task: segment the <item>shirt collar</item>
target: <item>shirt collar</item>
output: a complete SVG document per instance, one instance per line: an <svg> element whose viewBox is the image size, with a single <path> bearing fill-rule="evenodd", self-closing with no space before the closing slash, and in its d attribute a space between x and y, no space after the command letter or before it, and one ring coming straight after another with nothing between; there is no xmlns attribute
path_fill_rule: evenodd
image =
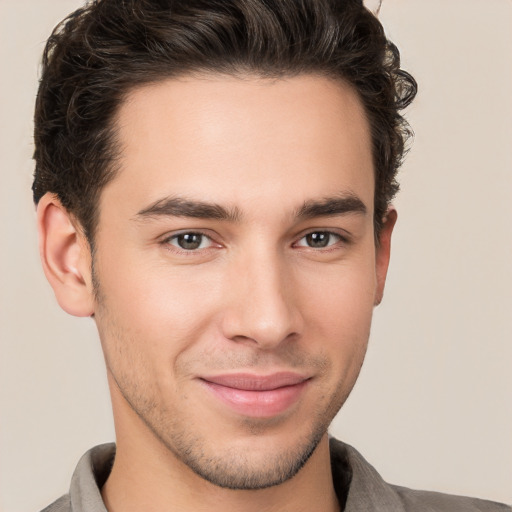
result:
<svg viewBox="0 0 512 512"><path fill-rule="evenodd" d="M330 438L331 461L333 468L334 485L340 501L346 496L344 512L357 512L361 510L368 512L406 512L399 497L392 487L384 481L373 467L352 447L333 438ZM80 460L72 477L70 489L71 511L76 512L107 512L100 491L110 472L115 455L115 443L110 443L97 446L86 453Z"/></svg>

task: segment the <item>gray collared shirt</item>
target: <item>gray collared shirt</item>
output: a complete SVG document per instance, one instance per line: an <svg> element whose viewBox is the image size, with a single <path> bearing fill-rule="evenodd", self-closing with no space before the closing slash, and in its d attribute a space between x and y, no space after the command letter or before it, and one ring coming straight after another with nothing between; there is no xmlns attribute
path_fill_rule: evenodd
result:
<svg viewBox="0 0 512 512"><path fill-rule="evenodd" d="M512 512L512 507L489 501L425 491L418 491L387 484L370 464L353 448L331 437L330 444L334 485L344 512L491 512ZM100 491L110 472L115 454L115 445L111 443L98 446L87 452L80 460L71 480L70 492L46 508L41 512L107 512Z"/></svg>

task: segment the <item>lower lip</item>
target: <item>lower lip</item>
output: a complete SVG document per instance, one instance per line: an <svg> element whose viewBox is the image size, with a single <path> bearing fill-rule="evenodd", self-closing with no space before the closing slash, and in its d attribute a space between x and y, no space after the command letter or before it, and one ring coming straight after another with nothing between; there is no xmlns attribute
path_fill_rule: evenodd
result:
<svg viewBox="0 0 512 512"><path fill-rule="evenodd" d="M244 390L228 387L207 381L202 381L210 391L225 404L239 414L250 417L268 418L276 416L285 412L299 400L308 382L307 380L294 385L286 386L271 390L261 391Z"/></svg>

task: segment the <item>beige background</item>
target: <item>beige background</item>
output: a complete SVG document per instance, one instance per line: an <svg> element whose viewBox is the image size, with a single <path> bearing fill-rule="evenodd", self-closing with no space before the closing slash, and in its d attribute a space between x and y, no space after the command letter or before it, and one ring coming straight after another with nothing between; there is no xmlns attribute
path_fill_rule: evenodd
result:
<svg viewBox="0 0 512 512"><path fill-rule="evenodd" d="M402 193L396 203L400 213L385 303L377 309L367 362L352 396L333 424L332 432L357 447L388 481L412 487L440 490L512 502L512 229L512 0L385 0L380 14L388 33L402 50L404 65L419 79L420 93L408 116L416 131L416 140L402 173ZM110 407L99 345L92 320L72 318L60 311L39 267L30 190L32 168L31 122L39 59L45 40L54 24L79 4L77 0L0 0L1 45L0 116L0 272L0 414L0 510L7 512L37 511L66 490L73 469L80 455L92 445L113 439Z"/></svg>

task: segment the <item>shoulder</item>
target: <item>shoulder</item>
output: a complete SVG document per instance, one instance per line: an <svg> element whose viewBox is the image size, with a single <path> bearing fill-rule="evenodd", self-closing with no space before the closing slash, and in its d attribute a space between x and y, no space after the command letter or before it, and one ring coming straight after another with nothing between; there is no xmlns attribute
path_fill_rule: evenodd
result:
<svg viewBox="0 0 512 512"><path fill-rule="evenodd" d="M488 512L511 512L512 508L507 505L491 501L479 499L433 492L413 490L398 486L390 486L400 499L406 511L423 512Z"/></svg>
<svg viewBox="0 0 512 512"><path fill-rule="evenodd" d="M359 452L352 447L331 437L330 441L331 461L333 468L333 476L342 472L337 468L342 468L345 473L349 473L348 479L349 483L345 512L356 512L362 510L370 512L512 512L512 508L504 504L473 498L444 494L435 492L414 490L399 486L391 485L384 481L372 465L367 462Z"/></svg>
<svg viewBox="0 0 512 512"><path fill-rule="evenodd" d="M107 443L93 448L84 454L78 463L72 477L69 493L63 496L40 512L107 512L101 496L101 488L109 475L115 455L115 443Z"/></svg>
<svg viewBox="0 0 512 512"><path fill-rule="evenodd" d="M66 494L42 510L41 512L71 512L71 505L70 498L69 494Z"/></svg>

